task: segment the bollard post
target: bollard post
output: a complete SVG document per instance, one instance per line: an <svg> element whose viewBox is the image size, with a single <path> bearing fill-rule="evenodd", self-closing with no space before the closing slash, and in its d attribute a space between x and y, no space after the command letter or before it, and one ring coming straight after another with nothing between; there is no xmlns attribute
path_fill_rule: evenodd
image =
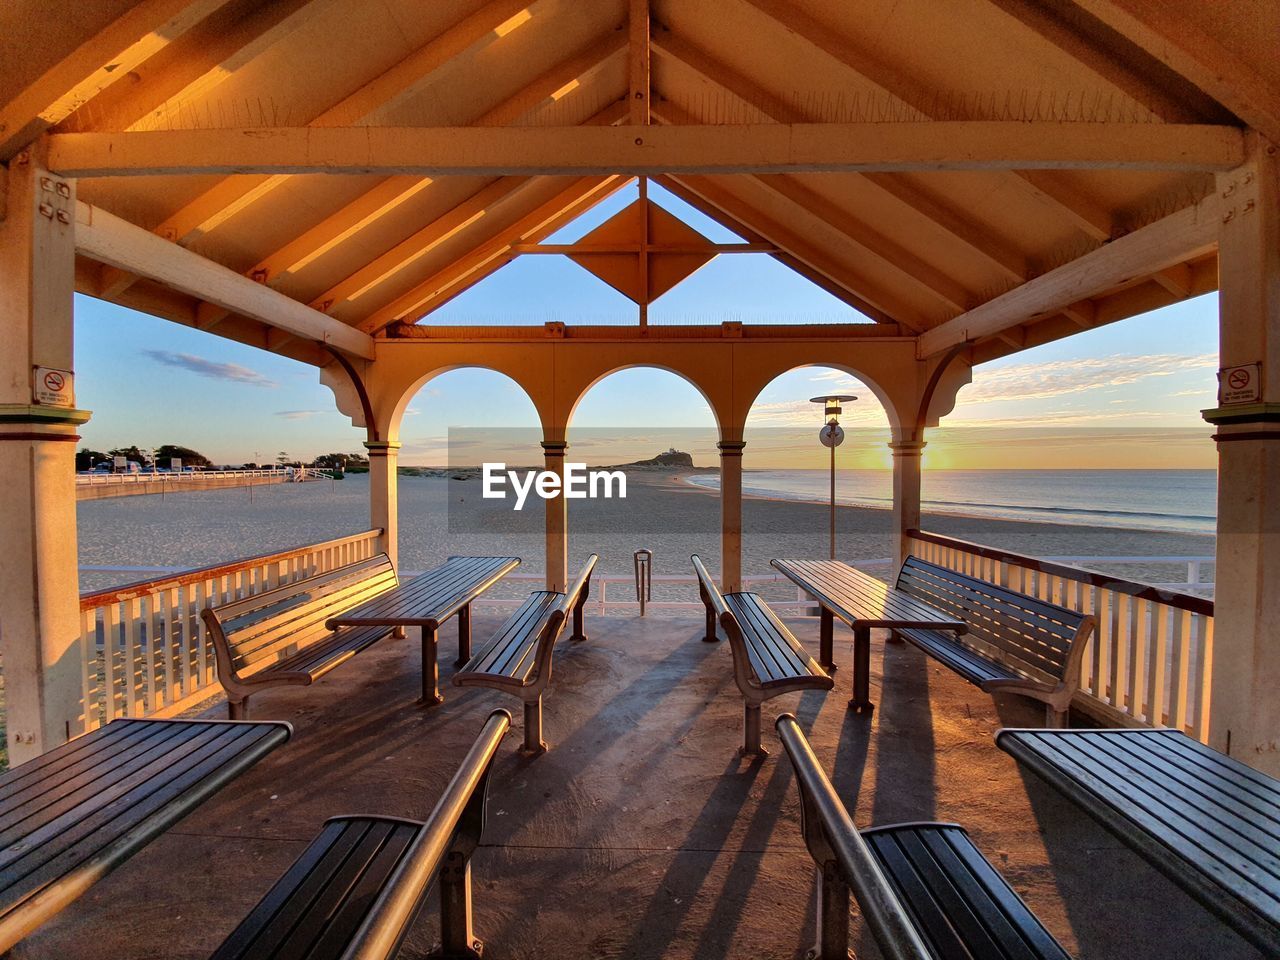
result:
<svg viewBox="0 0 1280 960"><path fill-rule="evenodd" d="M651 571L653 552L646 548L641 548L634 552L633 557L636 591L641 617L645 616L646 604L651 598Z"/></svg>

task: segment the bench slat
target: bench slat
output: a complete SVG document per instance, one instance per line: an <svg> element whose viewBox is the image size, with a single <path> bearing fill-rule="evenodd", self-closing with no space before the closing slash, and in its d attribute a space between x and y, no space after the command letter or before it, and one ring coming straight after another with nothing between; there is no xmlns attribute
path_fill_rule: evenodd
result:
<svg viewBox="0 0 1280 960"><path fill-rule="evenodd" d="M491 640L461 670L461 674L481 674L507 677L524 683L536 668L536 654L539 638L555 606L564 594L552 591L539 591L533 593L499 629Z"/></svg>
<svg viewBox="0 0 1280 960"><path fill-rule="evenodd" d="M919 630L899 630L897 634L940 661L947 667L960 674L971 683L978 684L995 679L1017 679L1018 674L1000 664L974 652L967 647L957 643L952 636L933 631Z"/></svg>
<svg viewBox="0 0 1280 960"><path fill-rule="evenodd" d="M754 671L763 685L802 677L826 675L758 595L751 593L725 594L725 600L742 630Z"/></svg>

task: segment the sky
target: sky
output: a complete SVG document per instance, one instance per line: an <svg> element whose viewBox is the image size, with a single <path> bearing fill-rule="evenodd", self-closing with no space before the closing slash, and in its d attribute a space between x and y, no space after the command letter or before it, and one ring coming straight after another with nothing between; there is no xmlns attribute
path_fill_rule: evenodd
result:
<svg viewBox="0 0 1280 960"><path fill-rule="evenodd" d="M929 432L925 468L1032 467L1214 468L1217 456L1199 411L1214 404L1217 361L1217 296L1212 294L978 366L942 427ZM94 411L80 446L94 449L174 443L198 449L217 463L268 462L282 453L306 461L322 453L360 451L364 432L336 411L331 392L320 384L314 367L88 297L76 296L76 394L78 406ZM619 371L594 386L579 405L569 429L571 446L589 463L624 463L673 447L693 452L696 464L715 464L714 419L695 388L669 372L642 368ZM747 425L747 468L820 467L827 461L816 440L822 413L808 398L826 392L857 394L841 418L849 436L839 454L845 467L888 467L887 418L873 394L844 371L803 367L776 378L758 396ZM650 322L861 322L855 311L764 254L721 255L650 306ZM547 321L635 323L635 305L563 257L532 256L519 259L432 314L439 324L540 324ZM464 456L466 429L511 430L513 446L523 449L537 440L533 405L514 382L490 370L468 369L446 373L425 385L411 403L402 426L401 464L444 464L453 430L456 462ZM631 186L548 240L569 243L636 198ZM711 239L729 244L739 239L656 187L651 196Z"/></svg>

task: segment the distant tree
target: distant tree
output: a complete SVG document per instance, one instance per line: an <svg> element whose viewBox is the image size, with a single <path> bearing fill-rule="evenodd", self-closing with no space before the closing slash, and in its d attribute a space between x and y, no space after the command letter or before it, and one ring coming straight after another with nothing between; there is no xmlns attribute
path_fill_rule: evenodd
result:
<svg viewBox="0 0 1280 960"><path fill-rule="evenodd" d="M183 466L209 467L213 465L209 459L197 451L183 446L172 444L164 444L156 449L156 462L167 466L169 461L175 457L182 461Z"/></svg>
<svg viewBox="0 0 1280 960"><path fill-rule="evenodd" d="M251 470L255 470L259 469L259 465L254 462L248 462L242 464L240 469Z"/></svg>
<svg viewBox="0 0 1280 960"><path fill-rule="evenodd" d="M367 466L368 462L367 457L356 453L329 453L318 456L313 462L312 466L321 469L339 469L346 470L355 467Z"/></svg>
<svg viewBox="0 0 1280 960"><path fill-rule="evenodd" d="M99 451L87 449L82 449L76 452L75 461L75 470L78 472L91 470L98 463L108 459L108 455Z"/></svg>
<svg viewBox="0 0 1280 960"><path fill-rule="evenodd" d="M289 464L291 459L289 455L286 451L280 451L276 457L276 463L283 466Z"/></svg>
<svg viewBox="0 0 1280 960"><path fill-rule="evenodd" d="M125 457L127 461L143 464L147 463L150 459L149 455L140 450L136 445L126 447L114 448L108 451L108 457L114 457L121 456Z"/></svg>

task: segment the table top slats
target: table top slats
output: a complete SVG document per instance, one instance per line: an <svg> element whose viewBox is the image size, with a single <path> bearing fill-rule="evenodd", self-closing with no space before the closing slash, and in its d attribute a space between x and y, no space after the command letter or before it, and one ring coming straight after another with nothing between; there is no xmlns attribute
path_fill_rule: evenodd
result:
<svg viewBox="0 0 1280 960"><path fill-rule="evenodd" d="M1120 779L1119 785L1113 782L1121 772L1111 765L1093 758L1081 746L1050 743L1044 749L1079 775L1088 777L1096 792L1109 793L1118 800L1131 818L1143 825L1146 830L1183 855L1238 896L1253 902L1267 903L1271 909L1280 909L1280 889L1268 889L1268 881L1274 882L1265 869L1233 848L1211 829L1214 824L1206 815L1145 782Z"/></svg>
<svg viewBox="0 0 1280 960"><path fill-rule="evenodd" d="M362 624L438 627L440 623L486 590L520 563L519 557L450 557L444 564L409 580L348 611L328 619L328 626Z"/></svg>
<svg viewBox="0 0 1280 960"><path fill-rule="evenodd" d="M30 798L56 789L98 764L112 763L125 754L152 739L173 734L171 728L118 721L102 729L110 731L110 735L82 737L66 745L69 749L51 751L10 771L4 778L0 793L0 825L7 825L15 807L27 802Z"/></svg>
<svg viewBox="0 0 1280 960"><path fill-rule="evenodd" d="M813 597L839 619L854 627L912 627L954 630L961 633L967 628L964 620L936 609L841 561L792 559L774 559L772 565Z"/></svg>
<svg viewBox="0 0 1280 960"><path fill-rule="evenodd" d="M1272 950L1280 949L1280 849L1275 838L1280 834L1280 783L1176 731L1160 729L1044 731L1007 729L997 734L997 744L1095 816L1254 943Z"/></svg>
<svg viewBox="0 0 1280 960"><path fill-rule="evenodd" d="M0 816L0 951L77 897L86 888L292 735L285 723L127 719L115 721L0 777L0 791L11 801Z"/></svg>

